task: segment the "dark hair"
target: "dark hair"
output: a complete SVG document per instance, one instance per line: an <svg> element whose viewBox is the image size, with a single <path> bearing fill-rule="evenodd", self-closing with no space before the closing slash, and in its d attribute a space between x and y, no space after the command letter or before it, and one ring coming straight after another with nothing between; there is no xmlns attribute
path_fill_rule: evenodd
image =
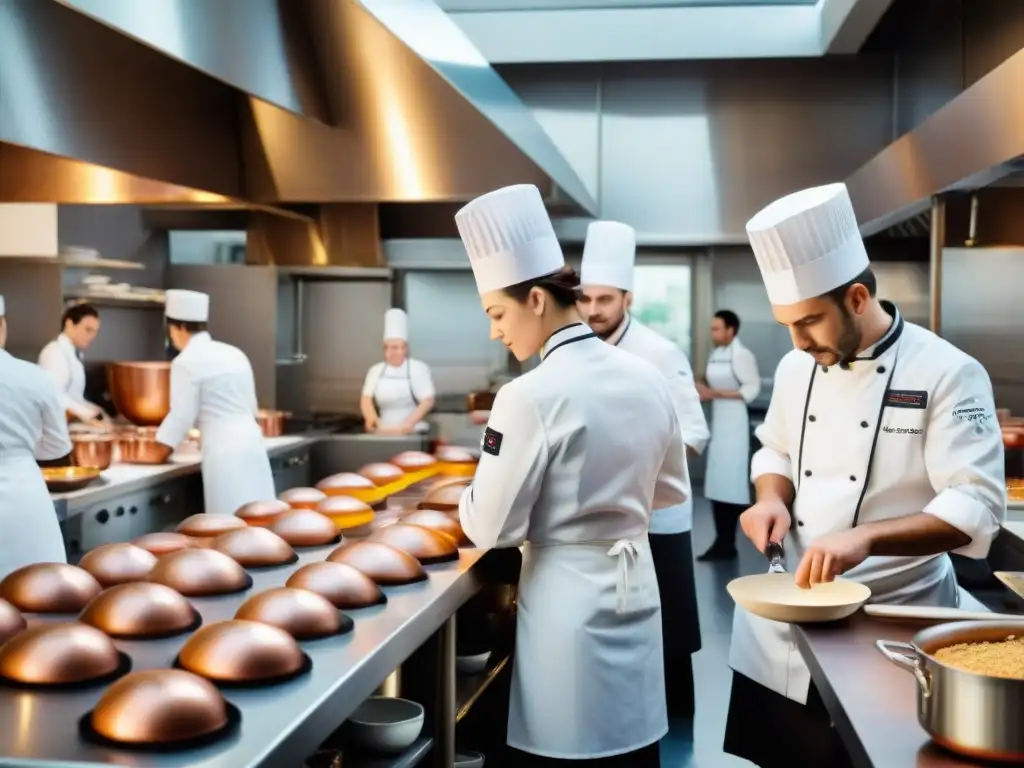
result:
<svg viewBox="0 0 1024 768"><path fill-rule="evenodd" d="M828 292L825 296L841 307L845 306L844 302L848 291L854 284L860 284L865 287L872 298L876 297L877 289L877 279L870 266L852 280Z"/></svg>
<svg viewBox="0 0 1024 768"><path fill-rule="evenodd" d="M542 289L549 294L560 308L564 309L575 306L580 296L580 277L571 266L566 265L560 271L504 288L503 292L510 297L521 303L526 301L531 291L534 287Z"/></svg>
<svg viewBox="0 0 1024 768"><path fill-rule="evenodd" d="M715 313L714 317L722 320L726 327L732 329L734 333L738 333L740 328L740 320L736 313L729 310L720 310Z"/></svg>
<svg viewBox="0 0 1024 768"><path fill-rule="evenodd" d="M207 323L203 322L184 321L171 318L167 318L167 325L177 327L191 334L194 334L206 331L207 327Z"/></svg>
<svg viewBox="0 0 1024 768"><path fill-rule="evenodd" d="M67 307L64 312L61 319L61 329L64 329L69 320L73 325L77 325L83 320L88 317L92 317L99 318L99 313L90 303L80 302Z"/></svg>

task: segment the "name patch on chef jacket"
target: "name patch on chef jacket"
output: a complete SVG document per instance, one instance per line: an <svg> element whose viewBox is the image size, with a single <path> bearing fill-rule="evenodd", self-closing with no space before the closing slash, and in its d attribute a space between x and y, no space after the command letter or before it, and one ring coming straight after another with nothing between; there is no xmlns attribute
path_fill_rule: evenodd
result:
<svg viewBox="0 0 1024 768"><path fill-rule="evenodd" d="M917 409L926 409L928 401L928 391L898 390L888 390L886 394L885 403L886 407Z"/></svg>
<svg viewBox="0 0 1024 768"><path fill-rule="evenodd" d="M495 456L499 456L503 434L487 426L481 440L481 451Z"/></svg>

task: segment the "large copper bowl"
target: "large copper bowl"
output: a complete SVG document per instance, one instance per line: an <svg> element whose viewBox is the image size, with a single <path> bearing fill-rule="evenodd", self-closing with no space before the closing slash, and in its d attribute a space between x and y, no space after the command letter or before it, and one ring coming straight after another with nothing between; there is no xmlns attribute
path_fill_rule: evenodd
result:
<svg viewBox="0 0 1024 768"><path fill-rule="evenodd" d="M327 560L349 565L365 574L378 584L388 586L402 585L425 580L427 575L420 563L415 557L404 551L380 542L363 540L343 543L328 556Z"/></svg>
<svg viewBox="0 0 1024 768"><path fill-rule="evenodd" d="M329 517L312 510L303 509L299 510L290 510L277 516L269 523L268 528L294 547L310 547L321 546L337 542L340 535L340 531L337 525Z"/></svg>
<svg viewBox="0 0 1024 768"><path fill-rule="evenodd" d="M81 623L46 623L26 629L0 647L0 676L14 682L32 685L62 685L82 683L103 678L117 671L121 663L118 651L112 640L98 629Z"/></svg>
<svg viewBox="0 0 1024 768"><path fill-rule="evenodd" d="M113 402L117 411L132 423L138 426L159 426L170 411L170 372L171 364L167 362L116 362L107 364L107 373L108 385Z"/></svg>
<svg viewBox="0 0 1024 768"><path fill-rule="evenodd" d="M205 626L193 634L185 643L178 656L178 662L182 668L219 683L268 683L281 681L301 673L308 663L301 649L293 637L279 628L258 622L243 620L228 620Z"/></svg>
<svg viewBox="0 0 1024 768"><path fill-rule="evenodd" d="M387 601L384 593L369 576L352 566L341 562L325 561L307 564L295 571L286 582L287 587L311 591L323 596L339 609L356 609L376 605Z"/></svg>
<svg viewBox="0 0 1024 768"><path fill-rule="evenodd" d="M157 557L145 549L130 543L113 543L100 546L86 553L79 562L79 566L93 575L102 587L110 587L119 584L146 580L157 563Z"/></svg>
<svg viewBox="0 0 1024 768"><path fill-rule="evenodd" d="M350 631L353 625L352 621L346 617L326 598L312 591L286 587L268 589L251 597L236 612L235 619L253 621L278 627L300 641L317 639Z"/></svg>
<svg viewBox="0 0 1024 768"><path fill-rule="evenodd" d="M370 540L383 543L408 553L424 564L438 563L458 559L459 555L456 539L440 531L404 522L400 522L380 528L371 535Z"/></svg>
<svg viewBox="0 0 1024 768"><path fill-rule="evenodd" d="M167 586L156 583L129 583L112 587L103 591L88 604L78 620L95 627L116 638L133 639L159 638L173 636L195 626L198 622L196 611L184 596Z"/></svg>
<svg viewBox="0 0 1024 768"><path fill-rule="evenodd" d="M215 538L212 549L230 557L245 568L259 568L279 566L296 562L297 554L287 542L269 529L261 527L244 527L237 530L229 531Z"/></svg>
<svg viewBox="0 0 1024 768"><path fill-rule="evenodd" d="M19 632L26 628L27 622L18 609L6 600L0 599L0 646Z"/></svg>
<svg viewBox="0 0 1024 768"><path fill-rule="evenodd" d="M188 597L199 597L238 593L252 586L252 579L238 563L227 555L212 549L201 549L189 548L160 557L150 576L151 581L167 586Z"/></svg>
<svg viewBox="0 0 1024 768"><path fill-rule="evenodd" d="M123 430L117 434L117 441L119 460L123 463L133 464L154 465L164 464L173 452L172 448L161 443L156 439L157 427L137 427Z"/></svg>
<svg viewBox="0 0 1024 768"><path fill-rule="evenodd" d="M115 444L115 436L107 434L75 433L71 435L72 449L72 461L75 466L103 470L108 469L112 462Z"/></svg>
<svg viewBox="0 0 1024 768"><path fill-rule="evenodd" d="M9 574L0 584L0 597L8 601L22 612L33 613L77 613L102 590L100 583L88 572L81 568L64 563L39 563L22 567Z"/></svg>

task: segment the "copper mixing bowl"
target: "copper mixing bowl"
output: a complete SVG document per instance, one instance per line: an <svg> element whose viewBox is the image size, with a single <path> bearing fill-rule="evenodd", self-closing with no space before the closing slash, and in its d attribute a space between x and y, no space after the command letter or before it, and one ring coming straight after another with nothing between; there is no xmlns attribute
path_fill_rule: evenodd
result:
<svg viewBox="0 0 1024 768"><path fill-rule="evenodd" d="M185 535L173 532L154 532L138 537L131 542L135 545L148 551L158 557L167 554L185 549L191 546L192 539Z"/></svg>
<svg viewBox="0 0 1024 768"><path fill-rule="evenodd" d="M0 584L0 596L22 612L33 613L77 613L102 590L100 583L88 572L81 568L63 563L39 563L22 567L9 574Z"/></svg>
<svg viewBox="0 0 1024 768"><path fill-rule="evenodd" d="M115 436L107 434L73 433L71 437L72 447L72 462L75 466L101 470L106 470L112 464L115 444Z"/></svg>
<svg viewBox="0 0 1024 768"><path fill-rule="evenodd" d="M244 683L273 682L299 674L307 663L305 656L294 638L282 629L258 622L236 619L212 624L199 629L186 641L179 654L178 661L182 668L216 682L227 683Z"/></svg>
<svg viewBox="0 0 1024 768"><path fill-rule="evenodd" d="M466 536L460 523L448 513L433 509L422 509L407 514L400 518L402 522L439 531L453 538L459 546L471 546L472 542Z"/></svg>
<svg viewBox="0 0 1024 768"><path fill-rule="evenodd" d="M98 628L113 637L128 639L141 639L173 636L197 624L196 611L184 596L167 586L156 583L126 583L105 590L87 604L78 621Z"/></svg>
<svg viewBox="0 0 1024 768"><path fill-rule="evenodd" d="M318 503L326 498L326 494L316 488L302 487L298 487L287 490L280 494L279 499L287 504L294 509L315 509Z"/></svg>
<svg viewBox="0 0 1024 768"><path fill-rule="evenodd" d="M316 639L339 634L352 628L351 620L346 621L338 609L326 598L312 591L287 587L277 587L257 594L249 598L236 612L235 619L253 621L278 627L299 641Z"/></svg>
<svg viewBox="0 0 1024 768"><path fill-rule="evenodd" d="M0 647L0 675L8 680L33 685L55 685L81 683L104 677L118 671L121 661L117 648L109 637L94 627L79 623L46 623L26 629Z"/></svg>
<svg viewBox="0 0 1024 768"><path fill-rule="evenodd" d="M26 628L27 622L18 609L6 600L0 599L0 646L19 632Z"/></svg>
<svg viewBox="0 0 1024 768"><path fill-rule="evenodd" d="M461 497L468 485L450 483L431 489L424 498L416 507L422 509L446 511L454 511L458 510Z"/></svg>
<svg viewBox="0 0 1024 768"><path fill-rule="evenodd" d="M357 491L373 491L376 487L373 482L359 474L348 472L344 472L326 477L316 484L316 488L329 496L346 494Z"/></svg>
<svg viewBox="0 0 1024 768"><path fill-rule="evenodd" d="M79 490L87 486L100 476L100 470L95 468L70 466L66 467L49 467L39 468L48 490L53 493L65 493Z"/></svg>
<svg viewBox="0 0 1024 768"><path fill-rule="evenodd" d="M119 459L122 463L148 465L158 465L166 463L173 452L172 448L161 443L156 439L157 429L153 427L137 427L123 430L117 434L117 442Z"/></svg>
<svg viewBox="0 0 1024 768"><path fill-rule="evenodd" d="M227 555L212 549L189 548L160 557L150 576L151 581L170 587L186 597L200 597L235 593L250 588L252 581L241 565Z"/></svg>
<svg viewBox="0 0 1024 768"><path fill-rule="evenodd" d="M256 420L264 437L269 438L278 437L283 435L286 421L292 414L288 412L284 411L268 409L259 409L257 413Z"/></svg>
<svg viewBox="0 0 1024 768"><path fill-rule="evenodd" d="M292 509L287 502L275 499L249 502L245 504L234 513L236 517L241 518L248 526L267 526L279 515Z"/></svg>
<svg viewBox="0 0 1024 768"><path fill-rule="evenodd" d="M393 464L380 462L368 464L358 470L358 474L368 479L376 486L381 487L400 480L405 474L401 468Z"/></svg>
<svg viewBox="0 0 1024 768"><path fill-rule="evenodd" d="M420 563L415 557L404 551L378 541L364 541L345 542L328 556L327 560L350 565L360 571L380 585L402 585L424 580L427 575Z"/></svg>
<svg viewBox="0 0 1024 768"><path fill-rule="evenodd" d="M337 608L342 610L363 608L386 602L386 596L371 578L354 567L341 562L324 561L307 564L295 571L286 582L286 586L311 591L323 596Z"/></svg>
<svg viewBox="0 0 1024 768"><path fill-rule="evenodd" d="M103 588L120 584L146 580L157 562L157 557L145 549L130 543L113 543L100 546L89 551L80 559L79 566L93 575Z"/></svg>
<svg viewBox="0 0 1024 768"><path fill-rule="evenodd" d="M132 673L117 681L105 691L90 715L90 725L97 734L112 741L133 745L166 744L190 741L216 733L228 725L228 707L222 695L210 682L199 676L183 670L159 669Z"/></svg>
<svg viewBox="0 0 1024 768"><path fill-rule="evenodd" d="M230 557L245 568L256 568L277 566L293 563L297 558L296 553L286 541L268 529L260 527L244 527L220 535L214 540L212 549Z"/></svg>
<svg viewBox="0 0 1024 768"><path fill-rule="evenodd" d="M423 564L437 563L458 559L459 555L456 539L440 531L404 522L400 522L375 530L369 540L383 543L408 553L419 560Z"/></svg>
<svg viewBox="0 0 1024 768"><path fill-rule="evenodd" d="M321 546L333 543L338 540L340 533L338 526L329 518L313 510L302 509L289 511L277 516L267 527L287 542L294 547L310 547Z"/></svg>
<svg viewBox="0 0 1024 768"><path fill-rule="evenodd" d="M137 426L159 426L170 411L170 362L114 362L107 365L107 379L111 397L118 413Z"/></svg>
<svg viewBox="0 0 1024 768"><path fill-rule="evenodd" d="M195 538L216 537L230 531L244 529L246 525L245 521L233 515L227 515L211 513L199 513L190 516L180 522L176 529L178 533Z"/></svg>
<svg viewBox="0 0 1024 768"><path fill-rule="evenodd" d="M424 469L437 463L437 459L429 454L421 451L405 451L391 458L390 463L400 468L405 472L414 472Z"/></svg>

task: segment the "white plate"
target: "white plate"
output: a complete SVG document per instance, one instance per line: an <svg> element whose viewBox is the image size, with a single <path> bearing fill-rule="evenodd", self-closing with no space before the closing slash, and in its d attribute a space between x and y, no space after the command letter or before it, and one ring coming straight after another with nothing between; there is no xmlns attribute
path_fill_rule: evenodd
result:
<svg viewBox="0 0 1024 768"><path fill-rule="evenodd" d="M834 621L850 616L858 610L872 595L869 587L854 581L840 578L831 583L814 585L809 589L802 589L796 585L792 573L765 573L738 578L728 583L727 588L736 603L749 612L766 619L788 623L812 623Z"/></svg>

